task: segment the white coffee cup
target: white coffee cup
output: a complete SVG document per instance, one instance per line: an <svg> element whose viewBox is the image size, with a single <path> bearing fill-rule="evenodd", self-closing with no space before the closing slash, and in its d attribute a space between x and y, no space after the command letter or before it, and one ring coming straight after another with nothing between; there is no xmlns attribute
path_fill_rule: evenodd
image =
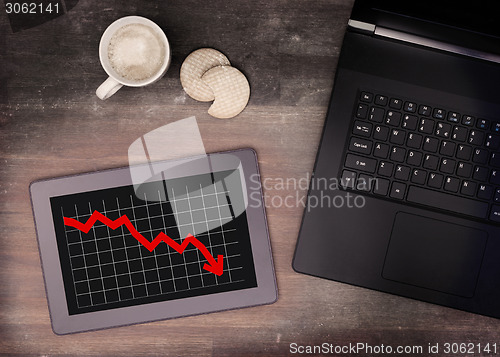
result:
<svg viewBox="0 0 500 357"><path fill-rule="evenodd" d="M136 16L127 16L117 20L108 27L102 35L99 47L99 55L102 66L109 76L107 80L101 84L96 91L96 95L103 100L108 98L117 92L123 85L133 87L140 87L148 85L157 81L165 74L170 64L171 52L167 37L159 26L147 18Z"/></svg>

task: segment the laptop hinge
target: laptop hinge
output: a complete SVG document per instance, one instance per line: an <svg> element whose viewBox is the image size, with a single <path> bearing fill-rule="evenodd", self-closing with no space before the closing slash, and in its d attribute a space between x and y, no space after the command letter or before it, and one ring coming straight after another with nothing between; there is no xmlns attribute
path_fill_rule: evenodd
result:
<svg viewBox="0 0 500 357"><path fill-rule="evenodd" d="M353 30L357 32L373 35L377 27L373 24L368 23L355 20L349 19L348 24L349 27Z"/></svg>
<svg viewBox="0 0 500 357"><path fill-rule="evenodd" d="M498 55L489 53L443 42L402 32L381 27L376 27L373 33L374 35L392 39L423 46L444 51L493 62L500 63L500 56Z"/></svg>

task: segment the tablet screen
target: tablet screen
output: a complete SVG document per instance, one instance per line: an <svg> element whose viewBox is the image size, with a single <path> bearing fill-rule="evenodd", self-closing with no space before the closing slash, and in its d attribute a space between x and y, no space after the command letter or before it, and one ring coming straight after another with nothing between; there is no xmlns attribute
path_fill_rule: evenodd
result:
<svg viewBox="0 0 500 357"><path fill-rule="evenodd" d="M257 282L250 240L246 210L240 208L245 199L238 169L143 183L139 189L131 185L53 197L50 200L69 316L73 315L130 306L245 289L257 287ZM222 271L216 269L220 257L222 255ZM182 245L183 240L189 240L188 244Z"/></svg>

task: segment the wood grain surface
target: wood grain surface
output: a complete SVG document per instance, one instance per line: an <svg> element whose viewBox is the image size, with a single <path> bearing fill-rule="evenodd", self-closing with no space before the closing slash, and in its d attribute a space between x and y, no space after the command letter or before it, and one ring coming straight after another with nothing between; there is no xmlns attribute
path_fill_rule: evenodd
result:
<svg viewBox="0 0 500 357"><path fill-rule="evenodd" d="M291 263L303 209L300 205L288 208L278 203L288 195L305 196L305 187L274 187L279 180L307 178L312 169L334 79L334 73L346 25L352 6L353 0L253 0L85 1L81 0L67 14L35 27L13 33L3 7L0 15L0 356L289 356L291 342L300 345L366 343L371 345L418 346L440 343L496 343L500 355L500 321L460 311L295 273ZM33 180L127 165L127 148L138 136L163 125L193 115L197 117L207 153L251 146L257 151L262 175L266 180L267 212L280 299L270 305L57 337L51 330L28 189ZM100 101L94 91L107 78L97 58L100 35L111 22L125 15L140 15L150 18L162 27L170 40L173 54L171 68L162 80L145 88L123 88L108 101ZM199 47L214 47L227 55L233 66L245 73L252 87L248 108L232 120L218 120L207 115L209 103L196 102L185 94L180 84L179 71L183 58Z"/></svg>

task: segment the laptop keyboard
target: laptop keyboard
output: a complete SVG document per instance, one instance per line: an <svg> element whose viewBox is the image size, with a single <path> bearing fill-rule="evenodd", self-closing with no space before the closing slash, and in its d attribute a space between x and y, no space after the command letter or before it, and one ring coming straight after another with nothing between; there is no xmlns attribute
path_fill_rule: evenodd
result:
<svg viewBox="0 0 500 357"><path fill-rule="evenodd" d="M450 108L430 106L412 99L391 96L373 91L361 91L355 108L341 175L341 184L346 189L356 190L371 195L401 202L422 205L487 221L500 222L500 126L500 122L494 122L466 113L461 113Z"/></svg>

